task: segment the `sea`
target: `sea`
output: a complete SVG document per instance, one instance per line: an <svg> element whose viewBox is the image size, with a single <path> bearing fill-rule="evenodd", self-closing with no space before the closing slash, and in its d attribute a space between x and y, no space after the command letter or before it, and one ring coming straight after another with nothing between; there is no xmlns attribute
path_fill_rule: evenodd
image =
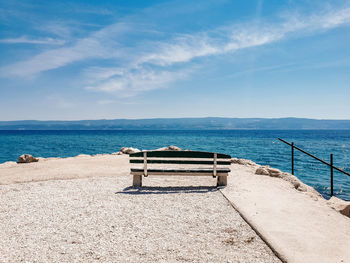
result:
<svg viewBox="0 0 350 263"><path fill-rule="evenodd" d="M175 145L184 149L225 153L237 158L249 159L261 165L268 165L286 172L291 172L291 147L277 139L281 138L310 153L327 162L330 160L330 154L334 155L334 166L344 170L350 173L350 130L155 130L72 130L62 131L43 130L37 131L17 130L15 131L0 131L0 163L17 160L18 156L25 154L31 154L37 157L69 157L84 154L92 155L97 154L118 152L121 147L125 146L149 150L171 145ZM330 198L330 167L300 152L295 149L295 175L306 184L312 186L326 198ZM334 170L334 195L345 200L350 200L350 177Z"/></svg>

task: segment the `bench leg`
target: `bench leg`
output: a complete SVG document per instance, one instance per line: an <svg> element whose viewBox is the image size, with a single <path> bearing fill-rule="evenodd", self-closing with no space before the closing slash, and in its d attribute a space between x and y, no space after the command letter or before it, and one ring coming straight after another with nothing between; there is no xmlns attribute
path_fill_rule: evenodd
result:
<svg viewBox="0 0 350 263"><path fill-rule="evenodd" d="M217 179L217 186L226 186L227 184L227 176L218 176Z"/></svg>
<svg viewBox="0 0 350 263"><path fill-rule="evenodd" d="M141 187L142 185L142 175L133 175L133 186L136 187Z"/></svg>

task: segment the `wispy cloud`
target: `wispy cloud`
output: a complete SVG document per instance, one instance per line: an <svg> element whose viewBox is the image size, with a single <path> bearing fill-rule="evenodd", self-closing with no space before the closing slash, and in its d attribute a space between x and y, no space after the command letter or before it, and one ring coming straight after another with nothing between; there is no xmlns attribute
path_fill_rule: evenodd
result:
<svg viewBox="0 0 350 263"><path fill-rule="evenodd" d="M50 45L64 45L65 43L65 41L61 39L45 38L34 39L26 37L27 36L20 36L22 37L12 38L0 39L0 43L9 44L31 44Z"/></svg>
<svg viewBox="0 0 350 263"><path fill-rule="evenodd" d="M18 62L0 69L0 75L25 76L34 75L41 72L58 68L79 61L90 59L109 60L113 66L104 68L92 67L84 70L84 76L86 89L116 94L118 96L132 96L144 91L166 87L178 79L184 79L188 74L188 63L204 57L222 55L243 49L265 45L290 38L314 34L350 23L350 8L329 9L313 14L285 14L271 22L264 21L260 18L258 23L254 21L243 23L227 25L203 32L197 32L190 34L177 34L161 40L152 40L153 35L148 37L146 33L145 38L132 46L127 46L120 40L141 29L126 23L116 23L94 32L85 38L77 40L71 45L45 51L26 61ZM177 66L176 70L171 67Z"/></svg>
<svg viewBox="0 0 350 263"><path fill-rule="evenodd" d="M134 95L142 91L164 87L179 77L184 78L189 74L181 74L180 71L170 72L163 69L174 65L172 64L186 63L198 58L217 55L221 55L242 49L264 45L285 39L289 36L293 38L293 34L312 34L342 25L350 22L350 8L345 9L328 11L327 13L309 16L290 16L279 23L274 24L260 23L257 27L256 23L237 24L223 27L210 31L178 36L168 41L156 42L152 42L155 52L149 52L143 53L135 60L132 68L128 68L121 75L118 68L115 76L111 70L107 68L98 72L100 79L96 81L94 86L89 86L89 89L118 94L128 92L129 95ZM144 69L150 65L160 66L162 69L149 72Z"/></svg>
<svg viewBox="0 0 350 263"><path fill-rule="evenodd" d="M84 59L98 57L104 57L104 49L101 49L98 42L97 42L92 39L84 39L77 44L73 47L63 47L58 49L50 50L44 52L40 54L35 56L29 60L17 63L4 67L1 71L2 75L11 75L24 77L29 76L45 71L58 68L66 65L70 63Z"/></svg>
<svg viewBox="0 0 350 263"><path fill-rule="evenodd" d="M139 59L138 64L149 63L164 66L180 62L187 62L195 58L207 56L223 54L246 48L259 46L278 41L298 33L303 34L314 34L320 31L337 27L345 24L350 23L350 8L346 8L339 10L331 10L326 13L308 16L294 15L289 15L279 22L271 24L262 22L258 24L254 23L236 24L215 29L210 31L198 33L193 35L185 35L173 39L167 42L155 43L156 51L145 55Z"/></svg>
<svg viewBox="0 0 350 263"><path fill-rule="evenodd" d="M161 88L166 88L171 83L177 80L182 79L186 77L188 70L187 72L183 70L178 72L174 71L158 70L145 69L133 71L123 70L115 69L114 75L110 69L106 69L109 73L107 78L97 78L95 82L91 80L91 75L87 75L90 79L92 85L86 87L87 90L99 91L116 94L119 97L128 97L133 96L141 92L148 91Z"/></svg>
<svg viewBox="0 0 350 263"><path fill-rule="evenodd" d="M193 58L207 56L216 54L221 53L220 48L220 44L216 44L217 39L211 38L205 33L202 33L194 35L183 35L179 37L174 38L167 42L156 42L151 44L155 47L155 52L151 52L140 57L136 62L137 66L146 63L163 66L167 66L171 65L175 63L183 62L187 62L193 59Z"/></svg>
<svg viewBox="0 0 350 263"><path fill-rule="evenodd" d="M80 61L92 58L108 59L114 56L118 53L113 47L113 39L109 38L108 34L118 35L118 33L125 30L125 24L118 24L114 24L92 34L88 37L80 39L71 45L45 51L37 55L26 61L18 62L0 69L0 75L7 76L19 76L24 77L34 75L44 71L50 70L62 67L74 62Z"/></svg>

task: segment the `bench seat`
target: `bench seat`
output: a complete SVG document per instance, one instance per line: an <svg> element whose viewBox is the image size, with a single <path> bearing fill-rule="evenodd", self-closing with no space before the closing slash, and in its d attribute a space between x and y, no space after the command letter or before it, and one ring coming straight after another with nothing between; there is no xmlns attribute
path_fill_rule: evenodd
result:
<svg viewBox="0 0 350 263"><path fill-rule="evenodd" d="M147 169L147 174L150 175L195 175L212 176L215 170L211 169ZM230 169L226 168L219 168L216 170L217 176L227 176L230 171ZM131 174L136 175L143 175L144 173L144 169L141 169L131 168Z"/></svg>

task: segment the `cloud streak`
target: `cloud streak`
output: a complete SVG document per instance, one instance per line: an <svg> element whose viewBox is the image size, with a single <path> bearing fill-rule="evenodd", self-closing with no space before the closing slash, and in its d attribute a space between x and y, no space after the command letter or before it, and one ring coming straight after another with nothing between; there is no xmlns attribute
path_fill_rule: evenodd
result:
<svg viewBox="0 0 350 263"><path fill-rule="evenodd" d="M25 36L20 36L22 37L14 38L0 39L0 43L7 44L31 44L50 45L61 45L65 44L65 41L60 39L47 38L39 39L31 39Z"/></svg>
<svg viewBox="0 0 350 263"><path fill-rule="evenodd" d="M75 62L91 59L106 60L111 61L112 66L103 68L92 67L85 70L83 76L86 89L114 94L118 96L133 96L142 92L166 87L178 79L182 79L188 76L189 63L205 57L223 55L243 49L261 46L291 38L318 33L350 23L350 8L342 8L340 9L331 9L311 15L286 14L273 22L265 22L259 19L259 24L255 21L244 23L228 25L204 32L198 32L191 34L179 34L163 40L152 40L152 34L133 46L129 47L120 40L136 31L134 27L126 23L116 23L94 32L85 38L76 40L72 45L45 51L25 61L18 62L0 69L0 75L5 76L18 76L22 77L31 76L46 71L62 67Z"/></svg>
<svg viewBox="0 0 350 263"><path fill-rule="evenodd" d="M165 43L158 43L156 52L146 55L137 62L140 64L145 63L149 63L162 66L165 66L181 62L187 62L199 57L223 54L246 48L260 46L278 41L298 33L303 34L303 33L314 34L321 31L331 29L346 24L350 23L350 8L346 8L339 10L332 10L325 14L313 15L309 17L303 16L290 16L280 23L268 24L259 24L258 27L255 23L237 24L220 28L210 31L193 35L185 35Z"/></svg>
<svg viewBox="0 0 350 263"><path fill-rule="evenodd" d="M112 39L108 39L107 35L110 34L117 35L125 29L125 24L114 24L92 34L88 37L80 39L73 44L69 46L48 50L36 55L29 60L23 61L4 67L0 70L0 75L5 76L14 76L27 77L46 71L62 67L75 62L93 58L96 59L107 59L118 53L113 49L113 45L111 45ZM104 45L109 42L109 46Z"/></svg>
<svg viewBox="0 0 350 263"><path fill-rule="evenodd" d="M142 92L168 87L169 84L177 80L185 78L189 72L183 71L178 72L162 70L156 70L146 69L131 71L128 70L124 71L117 69L114 73L104 78L98 78L94 81L90 79L91 85L86 87L87 90L100 91L108 93L112 93L120 97L130 97L138 94Z"/></svg>

